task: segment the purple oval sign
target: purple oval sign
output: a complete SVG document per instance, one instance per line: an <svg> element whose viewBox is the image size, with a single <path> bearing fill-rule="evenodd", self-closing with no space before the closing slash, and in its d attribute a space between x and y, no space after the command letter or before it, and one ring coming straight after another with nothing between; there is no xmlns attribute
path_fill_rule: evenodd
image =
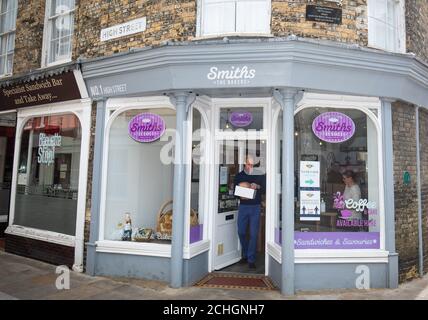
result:
<svg viewBox="0 0 428 320"><path fill-rule="evenodd" d="M245 127L250 125L253 121L253 116L251 112L243 111L239 112L232 112L229 117L229 121L233 126L238 127Z"/></svg>
<svg viewBox="0 0 428 320"><path fill-rule="evenodd" d="M136 141L145 143L154 141L160 138L164 134L165 130L165 123L162 117L158 115L149 113L142 113L132 118L128 126L128 131L130 136Z"/></svg>
<svg viewBox="0 0 428 320"><path fill-rule="evenodd" d="M312 124L312 129L315 135L320 139L327 142L332 143L338 143L346 141L354 135L355 131L355 124L351 118L344 114L339 112L327 112L322 114L315 118Z"/></svg>

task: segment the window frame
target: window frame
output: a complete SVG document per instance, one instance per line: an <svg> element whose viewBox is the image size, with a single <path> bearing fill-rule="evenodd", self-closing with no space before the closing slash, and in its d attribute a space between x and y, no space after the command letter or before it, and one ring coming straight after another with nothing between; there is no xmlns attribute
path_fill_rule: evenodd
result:
<svg viewBox="0 0 428 320"><path fill-rule="evenodd" d="M12 57L12 67L9 73L7 72L2 73L0 74L0 78L11 76L13 73L13 64L14 58L15 44L16 28L16 24L18 9L18 1L16 0L0 0L0 9L2 6L4 1L6 2L10 1L14 1L15 3L15 18L14 16L15 23L12 29L9 30L0 34L0 45L4 36L5 38L6 36L6 54L5 52L4 56L0 50L0 57L4 57L5 59L5 71L6 71L7 62L7 58L10 54ZM14 35L14 39L13 50L11 53L8 53L7 49L9 45L9 39L12 34ZM6 12L5 15L7 14Z"/></svg>
<svg viewBox="0 0 428 320"><path fill-rule="evenodd" d="M44 31L43 32L42 57L41 67L43 68L58 65L72 61L73 44L74 32L74 24L75 17L74 13L76 9L76 2L74 8L66 12L51 16L51 12L52 0L46 0L45 5ZM72 22L72 26L70 36L70 51L68 56L61 56L61 58L49 63L51 46L52 36L52 20L58 17L70 15L73 17Z"/></svg>
<svg viewBox="0 0 428 320"><path fill-rule="evenodd" d="M384 211L385 205L385 197L383 169L384 161L382 136L381 111L381 104L379 98L345 96L330 94L305 93L300 101L296 104L294 112L295 115L303 109L312 108L334 108L346 110L353 109L364 112L372 121L377 130L377 153L379 166L378 189L379 187L380 237L380 249L295 249L295 264L315 263L387 263L389 253L386 249L386 235L387 231L385 227L386 216ZM267 253L279 263L281 263L282 250L282 246L276 243L274 238L275 230L275 222L278 216L276 215L272 217L272 224L266 226L270 228L267 240ZM274 140L273 142L275 146L281 138L276 133L279 123L281 111L280 107L273 115L273 124L271 130ZM273 193L281 192L281 186L275 185L275 189ZM272 159L276 159L278 151L273 150ZM274 165L274 170L280 172L278 168ZM377 115L372 111L376 109ZM279 186L280 190L276 190Z"/></svg>
<svg viewBox="0 0 428 320"><path fill-rule="evenodd" d="M138 242L105 240L105 234L107 185L109 146L110 134L111 126L119 115L128 110L163 109L167 108L173 110L177 110L171 102L169 98L165 96L150 96L152 97L122 98L111 98L106 101L105 108L106 110L104 119L103 148L102 162L100 202L99 223L99 230L96 242L96 252L104 253L125 254L171 258L171 244L163 244L148 242ZM204 229L203 240L189 244L190 220L190 215L185 215L186 231L185 241L183 243L183 259L189 259L202 253L209 250L210 243L207 230L209 215L206 211L203 218ZM206 113L205 103L199 99L191 107L196 108L201 114L201 119L207 127L209 123ZM187 166L185 206L190 210L190 185L191 181L190 170L191 166ZM186 157L190 155L191 151L192 135L189 133L186 145ZM210 150L209 138L207 140L206 150ZM205 176L205 181L209 181L209 172ZM187 130L192 131L192 126L188 125ZM188 112L188 120L191 116L192 112ZM204 207L208 207L208 201L206 200ZM207 165L207 171L210 167ZM205 196L209 196L208 192Z"/></svg>
<svg viewBox="0 0 428 320"><path fill-rule="evenodd" d="M79 272L83 272L84 232L86 208L87 178L90 137L91 109L91 104L90 100L86 99L85 100L57 103L53 109L52 104L43 106L31 107L20 110L18 110L17 115L16 132L12 181L10 207L9 212L9 226L4 233L48 242L75 248L73 270ZM62 114L73 114L79 119L82 131L81 142L81 147L79 167L77 211L76 218L76 230L74 236L54 232L45 230L31 228L14 224L15 208L17 185L19 159L23 129L27 121L32 118L37 117L55 115L60 115Z"/></svg>
<svg viewBox="0 0 428 320"><path fill-rule="evenodd" d="M395 24L392 26L395 30L394 36L396 40L392 43L388 43L388 39L384 39L387 37L387 33L385 32L380 35L385 41L385 47L379 44L379 36L376 32L376 27L375 29L373 19L379 20L371 16L371 14L380 0L368 0L367 5L368 36L368 46L373 48L391 52L402 53L406 53L406 42L405 9L405 0L384 0L386 8L385 9L388 18L388 14L387 5L389 1L395 4L394 9L394 17L393 17ZM387 21L385 21L383 28L384 31L386 31ZM383 22L380 19L381 24Z"/></svg>
<svg viewBox="0 0 428 320"><path fill-rule="evenodd" d="M192 163L193 126L193 115L195 110L199 111L201 118L201 126L200 130L205 130L206 135L203 148L204 152L203 156L205 160L200 163L200 173L204 173L200 176L199 187L209 185L210 181L209 170L210 170L209 161L207 162L209 155L210 141L209 122L204 103L198 99L192 106L188 114L188 122L189 124L187 128L189 137L185 152L186 157L185 162L191 164L186 167L185 208L185 212L190 212L191 203ZM202 239L194 243L190 243L190 215L185 215L185 228L184 247L191 249L200 247L204 252L204 249L208 250L209 239L208 234L209 212L209 192L202 193L199 193L199 203L203 211L203 219L199 221L203 226L203 234Z"/></svg>
<svg viewBox="0 0 428 320"><path fill-rule="evenodd" d="M245 36L250 37L254 36L261 37L273 37L271 30L272 8L272 0L263 0L268 2L268 10L267 12L269 24L267 32L236 32L236 22L235 25L235 31L231 32L222 33L214 34L206 34L204 31L204 4L205 0L197 0L197 15L196 36L195 40L207 38L217 38L227 36ZM225 0L229 2L235 2L244 1L246 0ZM236 10L235 12L235 20L236 18Z"/></svg>
<svg viewBox="0 0 428 320"><path fill-rule="evenodd" d="M170 109L175 110L174 106L167 97L148 97L146 98L111 98L106 101L104 124L99 125L104 125L103 144L104 145L102 159L101 187L100 200L99 225L99 230L96 243L96 251L106 253L117 253L138 255L162 257L171 257L171 244L167 243L163 244L147 242L125 242L121 241L107 240L105 236L106 210L107 194L108 161L109 157L109 147L111 128L115 120L125 111L138 109L142 110L149 109Z"/></svg>

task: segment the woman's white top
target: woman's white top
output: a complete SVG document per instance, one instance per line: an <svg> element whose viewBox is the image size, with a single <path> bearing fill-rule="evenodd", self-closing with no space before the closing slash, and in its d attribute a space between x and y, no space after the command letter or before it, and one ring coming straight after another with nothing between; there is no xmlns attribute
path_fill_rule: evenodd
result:
<svg viewBox="0 0 428 320"><path fill-rule="evenodd" d="M343 194L344 200L348 200L351 199L355 201L359 201L361 198L361 192L360 187L356 184L351 185L353 186L345 186L345 189ZM362 212L358 212L354 210L352 210L353 214L352 213L351 219L362 219Z"/></svg>

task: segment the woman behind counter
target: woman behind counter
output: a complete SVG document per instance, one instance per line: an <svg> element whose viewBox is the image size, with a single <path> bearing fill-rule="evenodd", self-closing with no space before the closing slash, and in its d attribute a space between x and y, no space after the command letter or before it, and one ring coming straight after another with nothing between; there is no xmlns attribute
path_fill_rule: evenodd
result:
<svg viewBox="0 0 428 320"><path fill-rule="evenodd" d="M361 191L359 186L355 181L355 173L351 170L346 170L342 175L343 180L345 184L345 189L343 195L345 201L351 199L357 202L361 199ZM362 219L362 212L358 212L354 210L352 210L353 213L350 219Z"/></svg>

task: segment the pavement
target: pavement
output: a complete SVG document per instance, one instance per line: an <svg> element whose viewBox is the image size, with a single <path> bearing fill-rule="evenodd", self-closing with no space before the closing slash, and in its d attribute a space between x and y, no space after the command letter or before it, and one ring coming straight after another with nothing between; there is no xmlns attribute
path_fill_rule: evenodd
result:
<svg viewBox="0 0 428 320"><path fill-rule="evenodd" d="M0 300L147 300L242 300L281 300L285 299L292 300L381 300L428 300L428 275L423 278L402 284L398 289L344 290L335 290L307 292L299 292L293 297L282 296L278 291L259 291L228 289L218 289L191 287L176 289L170 288L167 283L147 280L122 278L95 277L70 271L70 289L58 290L55 284L59 275L55 273L56 266L30 259L10 254L0 251Z"/></svg>

